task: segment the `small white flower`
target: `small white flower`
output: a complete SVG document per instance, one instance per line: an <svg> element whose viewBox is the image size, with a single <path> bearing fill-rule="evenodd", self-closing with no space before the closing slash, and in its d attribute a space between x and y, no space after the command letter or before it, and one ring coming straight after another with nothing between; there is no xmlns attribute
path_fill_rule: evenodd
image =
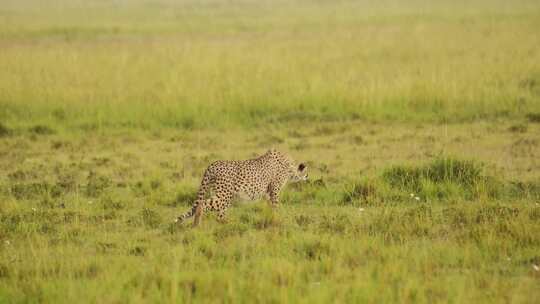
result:
<svg viewBox="0 0 540 304"><path fill-rule="evenodd" d="M30 209L34 212L37 212L37 209L33 207L33 208Z"/></svg>
<svg viewBox="0 0 540 304"><path fill-rule="evenodd" d="M535 271L540 271L540 267L538 265L534 264L532 266Z"/></svg>
<svg viewBox="0 0 540 304"><path fill-rule="evenodd" d="M415 196L414 193L410 193L410 197L413 198Z"/></svg>
<svg viewBox="0 0 540 304"><path fill-rule="evenodd" d="M366 209L363 208L359 208L359 212L362 212Z"/></svg>
<svg viewBox="0 0 540 304"><path fill-rule="evenodd" d="M419 201L420 199L421 198L417 196L416 195L415 200Z"/></svg>
<svg viewBox="0 0 540 304"><path fill-rule="evenodd" d="M175 218L174 222L176 223L180 220L178 218Z"/></svg>
<svg viewBox="0 0 540 304"><path fill-rule="evenodd" d="M10 241L9 240L5 240L5 242L3 242L7 245L10 245Z"/></svg>

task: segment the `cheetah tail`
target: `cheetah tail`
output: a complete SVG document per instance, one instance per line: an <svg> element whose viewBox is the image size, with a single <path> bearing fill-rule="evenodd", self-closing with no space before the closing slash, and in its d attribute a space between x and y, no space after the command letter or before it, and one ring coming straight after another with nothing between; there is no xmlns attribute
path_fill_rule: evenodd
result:
<svg viewBox="0 0 540 304"><path fill-rule="evenodd" d="M180 223L181 223L187 219L195 215L196 208L198 204L194 204L192 208L190 210L176 218L175 222Z"/></svg>

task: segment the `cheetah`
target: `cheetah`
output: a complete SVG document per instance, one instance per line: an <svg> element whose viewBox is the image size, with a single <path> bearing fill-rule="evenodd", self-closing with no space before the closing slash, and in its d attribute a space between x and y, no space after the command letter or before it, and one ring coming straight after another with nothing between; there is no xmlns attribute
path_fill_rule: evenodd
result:
<svg viewBox="0 0 540 304"><path fill-rule="evenodd" d="M195 201L190 210L177 218L176 222L180 223L194 215L193 227L197 227L205 211L218 211L218 221L224 222L226 210L237 197L249 200L255 200L264 196L268 198L272 207L278 207L280 191L288 182L296 182L308 180L307 167L303 162L296 166L291 158L275 149L270 149L264 154L256 158L247 160L216 161L206 169Z"/></svg>

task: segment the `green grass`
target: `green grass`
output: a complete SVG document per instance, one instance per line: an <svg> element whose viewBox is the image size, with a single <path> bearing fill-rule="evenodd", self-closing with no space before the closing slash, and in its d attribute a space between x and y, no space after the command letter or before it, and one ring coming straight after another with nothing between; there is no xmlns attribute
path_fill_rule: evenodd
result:
<svg viewBox="0 0 540 304"><path fill-rule="evenodd" d="M391 0L385 4L345 1L334 4L307 1L291 2L256 1L252 2L189 1L178 3L170 1L121 3L57 1L45 7L35 2L8 1L3 7L0 37L2 44L0 91L0 119L9 127L27 127L30 122L44 124L67 130L125 128L200 128L244 126L312 121L339 121L355 119L378 121L456 122L501 117L517 118L540 112L540 57L537 29L540 25L540 8L535 1L475 1L471 3L440 2L435 4L413 1L407 4Z"/></svg>
<svg viewBox="0 0 540 304"><path fill-rule="evenodd" d="M0 188L0 298L2 302L274 302L505 302L534 303L540 296L538 292L540 239L537 232L540 227L540 181L533 168L540 125L531 125L520 141L507 127L515 122L418 127L400 124L392 126L357 123L311 124L297 127L293 135L286 129L220 132L169 131L77 136L49 133L23 133L2 138ZM217 223L214 213L206 216L198 229L173 224L174 217L189 209L205 166L213 159L241 159L264 151L269 138L274 138L274 145L309 163L311 181L288 186L282 195L280 208L274 211L264 202L236 205L228 211L228 224ZM446 157L426 155L452 143L455 150L444 149Z"/></svg>
<svg viewBox="0 0 540 304"><path fill-rule="evenodd" d="M161 303L165 302L230 303L392 303L539 303L540 296L540 181L538 157L540 149L540 4L533 0L507 1L215 1L6 1L0 4L0 294L0 303ZM214 213L204 217L198 229L172 224L176 217L190 208L205 167L217 159L246 159L262 153L273 146L308 164L310 182L289 185L281 195L281 207L274 211L263 201L247 204L239 203L229 210L227 224L217 223Z"/></svg>

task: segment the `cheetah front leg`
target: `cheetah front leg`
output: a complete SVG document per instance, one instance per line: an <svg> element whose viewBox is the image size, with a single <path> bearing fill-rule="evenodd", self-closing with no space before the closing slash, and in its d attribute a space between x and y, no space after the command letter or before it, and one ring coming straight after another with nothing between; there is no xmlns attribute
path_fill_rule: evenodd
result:
<svg viewBox="0 0 540 304"><path fill-rule="evenodd" d="M279 198L281 187L274 185L276 184L271 183L268 187L268 191L269 201L272 208L278 208L279 206Z"/></svg>

